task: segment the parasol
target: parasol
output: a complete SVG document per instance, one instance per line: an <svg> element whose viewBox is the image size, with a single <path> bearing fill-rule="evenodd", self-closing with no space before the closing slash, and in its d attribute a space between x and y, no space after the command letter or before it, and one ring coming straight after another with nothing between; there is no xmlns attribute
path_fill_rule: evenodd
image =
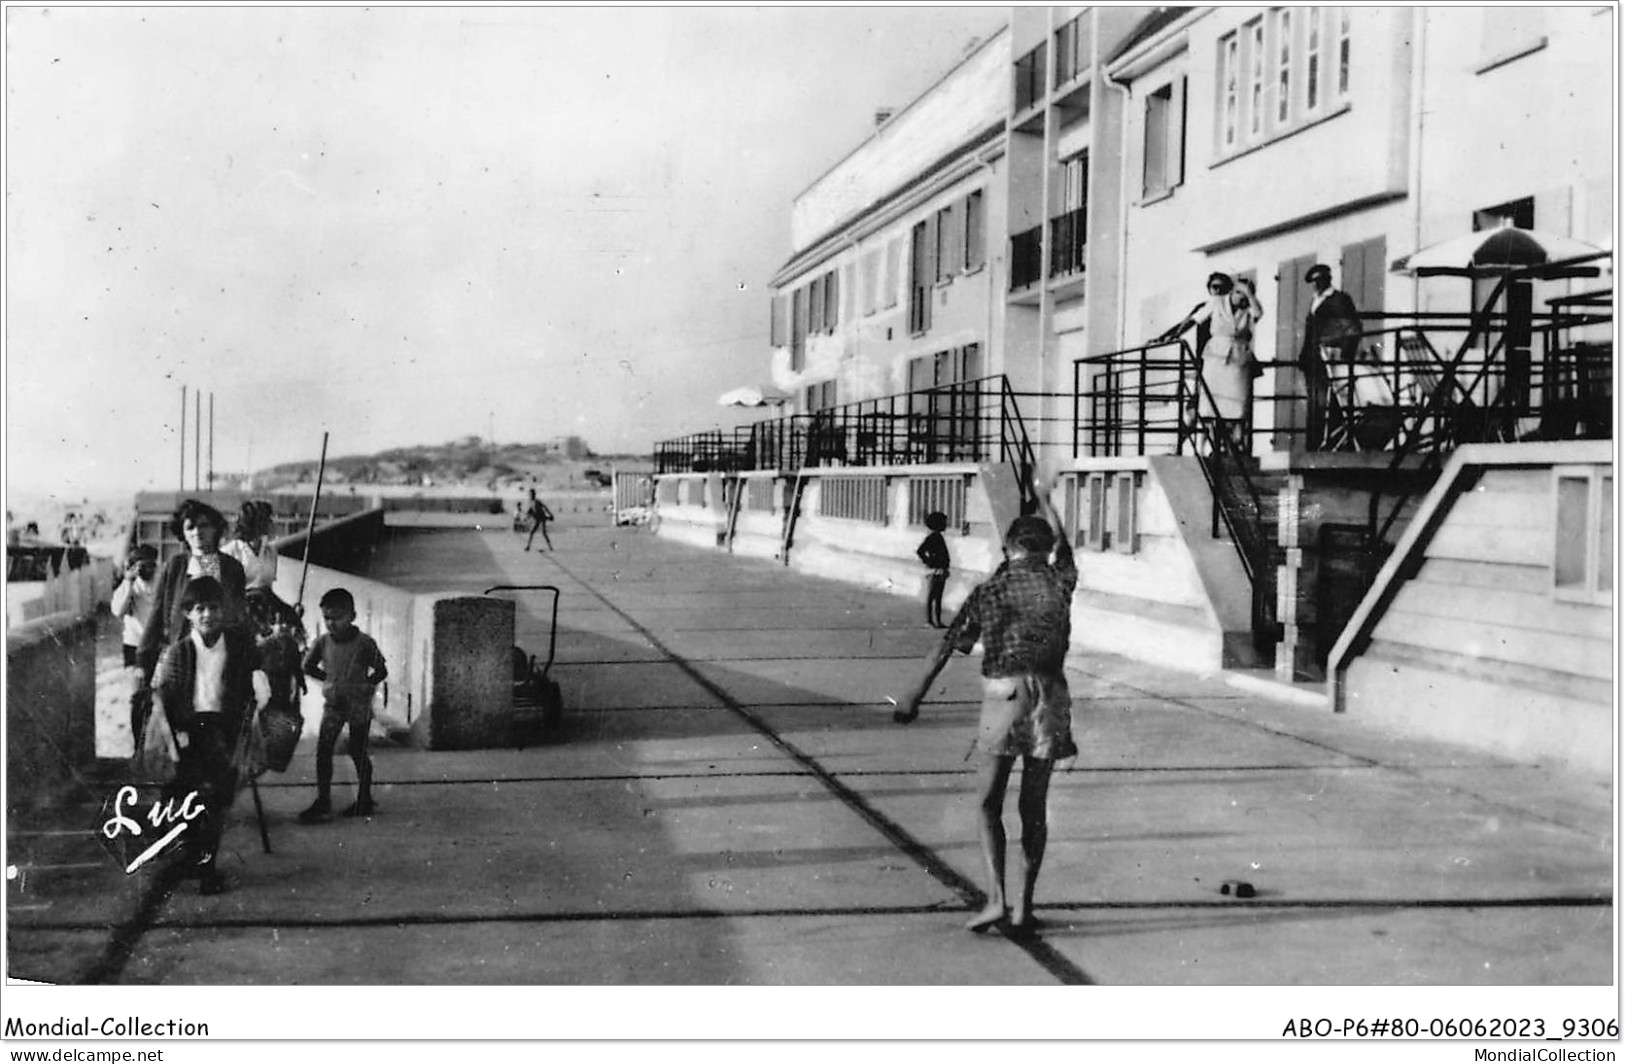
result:
<svg viewBox="0 0 1625 1064"><path fill-rule="evenodd" d="M748 385L732 389L718 397L718 405L746 407L777 406L789 401L790 396L766 385Z"/></svg>
<svg viewBox="0 0 1625 1064"><path fill-rule="evenodd" d="M1482 278L1527 271L1529 277L1595 275L1597 267L1574 261L1598 258L1607 254L1603 249L1576 239L1535 230L1514 227L1509 224L1499 228L1474 232L1423 248L1394 262L1391 271L1416 276L1456 276ZM1552 267L1549 274L1541 267Z"/></svg>

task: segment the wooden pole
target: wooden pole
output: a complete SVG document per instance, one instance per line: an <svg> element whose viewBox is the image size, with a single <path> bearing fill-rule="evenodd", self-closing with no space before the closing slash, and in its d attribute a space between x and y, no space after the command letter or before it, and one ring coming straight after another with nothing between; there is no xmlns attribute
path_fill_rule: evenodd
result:
<svg viewBox="0 0 1625 1064"><path fill-rule="evenodd" d="M201 491L201 390L196 390L194 394L194 491Z"/></svg>
<svg viewBox="0 0 1625 1064"><path fill-rule="evenodd" d="M180 427L180 459L178 492L184 494L185 454L187 407L187 386L183 385L181 390Z"/></svg>
<svg viewBox="0 0 1625 1064"><path fill-rule="evenodd" d="M325 471L325 457L328 439L328 433L324 431L315 492L312 500L303 552L303 562L295 607L302 610L303 596L309 567L311 546L320 495Z"/></svg>
<svg viewBox="0 0 1625 1064"><path fill-rule="evenodd" d="M209 396L209 422L208 468L207 481L209 490L213 492L215 478L213 456L215 435L214 398L212 390Z"/></svg>

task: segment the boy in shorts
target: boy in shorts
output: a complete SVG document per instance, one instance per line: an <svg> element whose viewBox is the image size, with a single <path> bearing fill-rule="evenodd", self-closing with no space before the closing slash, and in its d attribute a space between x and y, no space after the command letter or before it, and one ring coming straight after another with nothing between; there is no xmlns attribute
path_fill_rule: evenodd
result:
<svg viewBox="0 0 1625 1064"><path fill-rule="evenodd" d="M893 717L899 724L913 722L930 687L956 649L968 654L979 641L983 646L983 698L975 749L981 756L978 777L978 831L987 886L985 906L965 926L978 934L1001 924L1014 934L1031 934L1038 925L1033 913L1034 891L1047 844L1047 795L1054 762L1077 756L1071 728L1071 697L1063 670L1070 639L1070 607L1078 576L1067 534L1050 500L1050 488L1036 479L1032 486L1045 514L1015 517L1005 535L1006 560L988 579L973 590L928 661L924 676L905 696ZM1006 788L1017 757L1023 762L1018 808L1021 824L1022 877L1018 894L1008 901L1005 887L1006 837L1002 816Z"/></svg>
<svg viewBox="0 0 1625 1064"><path fill-rule="evenodd" d="M343 812L345 816L371 816L376 809L371 795L372 764L367 753L374 687L388 676L385 661L375 641L355 627L354 597L346 589L334 588L318 601L326 632L315 641L303 660L303 673L323 683L324 708L317 744L317 797L313 805L299 815L300 823L321 823L331 816L331 788L334 752L340 731L348 727L348 752L357 773L358 798Z"/></svg>

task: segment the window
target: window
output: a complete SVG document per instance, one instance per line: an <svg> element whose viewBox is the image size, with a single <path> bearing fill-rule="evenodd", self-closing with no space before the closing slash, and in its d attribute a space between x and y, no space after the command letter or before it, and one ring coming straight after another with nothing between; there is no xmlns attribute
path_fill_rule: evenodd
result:
<svg viewBox="0 0 1625 1064"><path fill-rule="evenodd" d="M903 239L899 238L890 242L885 249L885 258L882 288L881 307L887 309L895 307L899 299L898 292L903 243Z"/></svg>
<svg viewBox="0 0 1625 1064"><path fill-rule="evenodd" d="M955 221L955 204L936 211L936 259L935 281L940 284L951 281L959 264L963 261L962 236L961 227Z"/></svg>
<svg viewBox="0 0 1625 1064"><path fill-rule="evenodd" d="M815 277L808 287L808 323L807 330L810 335L825 331L825 315L826 301L824 276Z"/></svg>
<svg viewBox="0 0 1625 1064"><path fill-rule="evenodd" d="M911 266L909 320L911 334L919 334L928 331L931 323L931 295L936 277L936 242L935 238L936 216L932 216L916 224L911 231Z"/></svg>
<svg viewBox="0 0 1625 1064"><path fill-rule="evenodd" d="M980 344L971 344L912 359L907 364L911 447L918 460L926 462L976 460L984 456L984 438L987 434L982 425L981 414L986 398L986 385L979 382L983 372Z"/></svg>
<svg viewBox="0 0 1625 1064"><path fill-rule="evenodd" d="M1223 38L1221 43L1222 143L1226 150L1234 149L1238 141L1240 130L1240 39L1235 32Z"/></svg>
<svg viewBox="0 0 1625 1064"><path fill-rule="evenodd" d="M798 373L805 367L805 337L807 333L808 289L804 286L795 290L792 297L791 336L791 370Z"/></svg>
<svg viewBox="0 0 1625 1064"><path fill-rule="evenodd" d="M825 275L825 285L824 290L825 302L824 323L825 331L833 333L838 325L840 317L840 291L839 276L837 272L831 271Z"/></svg>
<svg viewBox="0 0 1625 1064"><path fill-rule="evenodd" d="M1148 199L1171 191L1183 178L1184 132L1183 110L1185 101L1184 84L1182 78L1177 91L1174 83L1163 86L1146 98L1143 193Z"/></svg>
<svg viewBox="0 0 1625 1064"><path fill-rule="evenodd" d="M960 476L911 477L908 482L908 524L912 527L924 527L924 519L929 513L940 512L946 515L948 530L964 528L968 477Z"/></svg>
<svg viewBox="0 0 1625 1064"><path fill-rule="evenodd" d="M1338 8L1335 13L1337 28L1336 44L1337 70L1336 92L1339 98L1348 96L1350 83L1350 65L1351 45L1349 8Z"/></svg>
<svg viewBox="0 0 1625 1064"><path fill-rule="evenodd" d="M1262 135L1265 110L1265 95L1266 87L1264 29L1263 19L1255 19L1249 26L1248 38L1249 52L1248 132L1250 138L1255 139Z"/></svg>
<svg viewBox="0 0 1625 1064"><path fill-rule="evenodd" d="M1348 8L1280 8L1263 18L1254 19L1218 41L1218 97L1215 113L1215 142L1220 155L1232 154L1292 132L1310 122L1337 113L1347 102L1350 84L1351 24Z"/></svg>
<svg viewBox="0 0 1625 1064"><path fill-rule="evenodd" d="M1614 485L1612 468L1599 467L1558 467L1554 469L1555 519L1553 570L1554 596L1563 600L1607 604L1612 602Z"/></svg>
<svg viewBox="0 0 1625 1064"><path fill-rule="evenodd" d="M1293 42L1292 35L1292 11L1287 9L1276 11L1276 89L1277 93L1276 108L1276 124L1286 125L1291 113L1291 77Z"/></svg>
<svg viewBox="0 0 1625 1064"><path fill-rule="evenodd" d="M981 268L986 263L985 229L985 209L983 193L980 189L970 193L964 202L964 256L963 263L966 273Z"/></svg>
<svg viewBox="0 0 1625 1064"><path fill-rule="evenodd" d="M886 478L882 476L832 476L821 478L819 497L819 512L821 516L850 519L882 524L887 523L886 502Z"/></svg>
<svg viewBox="0 0 1625 1064"><path fill-rule="evenodd" d="M1085 16L1079 15L1056 30L1054 51L1055 61L1054 87L1061 88L1080 75L1089 62L1090 42L1089 26L1085 22Z"/></svg>
<svg viewBox="0 0 1625 1064"><path fill-rule="evenodd" d="M681 482L674 478L664 478L658 481L657 494L657 500L659 504L675 506L679 504L679 489Z"/></svg>
<svg viewBox="0 0 1625 1064"><path fill-rule="evenodd" d="M1045 83L1045 46L1041 44L1016 61L1014 71L1014 110L1019 113L1033 106L1043 96Z"/></svg>
<svg viewBox="0 0 1625 1064"><path fill-rule="evenodd" d="M1061 213L1051 221L1050 257L1050 276L1061 276L1081 272L1085 267L1088 161L1088 153L1084 152L1062 162L1060 179Z"/></svg>
<svg viewBox="0 0 1625 1064"><path fill-rule="evenodd" d="M1305 51L1305 79L1306 83L1305 106L1307 112L1314 112L1319 108L1320 100L1321 56L1321 13L1312 9L1306 12L1307 24L1307 43Z"/></svg>

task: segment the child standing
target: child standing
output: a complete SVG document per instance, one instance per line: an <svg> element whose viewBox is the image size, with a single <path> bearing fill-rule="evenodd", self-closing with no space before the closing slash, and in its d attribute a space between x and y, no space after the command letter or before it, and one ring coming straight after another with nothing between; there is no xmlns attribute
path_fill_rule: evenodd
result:
<svg viewBox="0 0 1625 1064"><path fill-rule="evenodd" d="M139 756L151 702L151 689L139 680L139 650L147 619L151 611L155 597L154 581L157 569L157 550L149 545L140 543L131 553L123 578L111 596L110 609L113 616L122 618L123 659L125 667L137 677L131 699L130 714L134 753Z"/></svg>
<svg viewBox="0 0 1625 1064"><path fill-rule="evenodd" d="M226 816L235 796L238 772L235 748L256 700L252 676L258 665L258 654L251 637L236 628L228 629L226 596L221 583L208 576L191 579L180 597L185 627L179 638L163 651L155 669L152 687L158 707L165 715L176 741L178 761L172 793L178 797L195 791L205 812L195 833L188 829L187 859L201 877L200 893L217 895L227 887L214 864Z"/></svg>
<svg viewBox="0 0 1625 1064"><path fill-rule="evenodd" d="M934 511L925 516L925 524L929 532L917 549L917 555L929 571L927 583L926 610L928 624L936 628L946 627L942 620L942 599L950 568L950 557L943 533L947 526L946 514Z"/></svg>
<svg viewBox="0 0 1625 1064"><path fill-rule="evenodd" d="M305 674L323 682L324 709L317 744L317 774L318 794L315 802L298 817L303 824L323 822L332 814L330 797L334 752L340 731L348 727L348 752L357 773L358 796L344 812L345 816L370 816L376 809L371 795L372 765L367 752L374 687L388 676L385 661L374 640L354 626L355 612L353 597L346 589L334 588L322 596L319 604L326 631L312 646L302 662Z"/></svg>

